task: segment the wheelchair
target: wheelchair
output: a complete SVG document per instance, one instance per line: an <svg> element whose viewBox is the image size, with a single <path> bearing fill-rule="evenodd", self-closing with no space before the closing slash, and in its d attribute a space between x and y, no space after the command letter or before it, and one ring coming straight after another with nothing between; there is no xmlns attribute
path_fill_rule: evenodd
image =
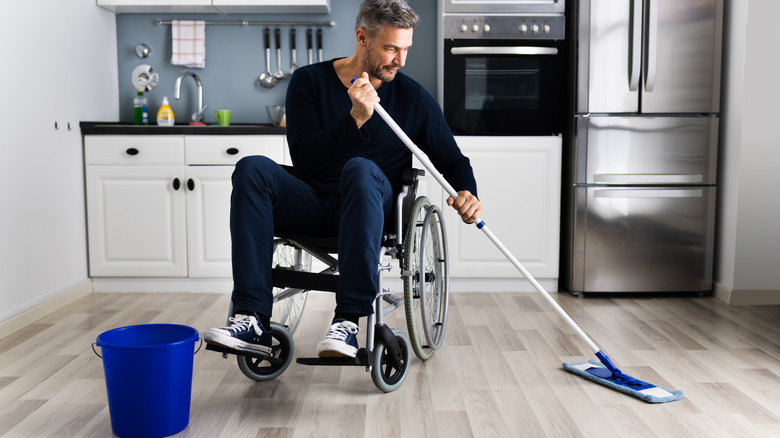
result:
<svg viewBox="0 0 780 438"><path fill-rule="evenodd" d="M424 170L409 168L402 174L402 191L397 195L393 218L383 232L377 275L377 294L374 301L374 313L367 317L365 342L355 358L298 358L296 362L307 365L344 366L364 366L377 387L384 392L394 391L402 384L408 373L412 350L420 360L428 360L442 345L447 325L449 290L449 271L447 239L441 210L424 196L417 197L418 179L424 175ZM273 341L270 356L230 350L208 344L206 349L236 355L239 368L249 378L256 381L271 380L282 374L291 363L294 353L293 334L298 326L304 309L308 290L336 292L338 281L337 239L290 235L276 235L275 239L272 275L274 288L274 306L271 325ZM383 287L383 274L392 269L392 262L385 262L388 257L398 260L403 282L403 294L397 294ZM384 315L404 306L407 334L398 329L390 329L384 322ZM323 262L326 268L318 272L312 272L312 258Z"/></svg>

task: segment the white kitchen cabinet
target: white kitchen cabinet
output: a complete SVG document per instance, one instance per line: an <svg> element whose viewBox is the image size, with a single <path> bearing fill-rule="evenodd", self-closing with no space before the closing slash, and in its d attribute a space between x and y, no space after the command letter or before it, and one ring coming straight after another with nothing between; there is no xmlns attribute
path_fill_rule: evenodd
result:
<svg viewBox="0 0 780 438"><path fill-rule="evenodd" d="M231 176L234 166L187 166L187 228L189 277L232 277L231 248L229 223L230 197L232 189Z"/></svg>
<svg viewBox="0 0 780 438"><path fill-rule="evenodd" d="M161 0L97 0L97 5L116 13L284 13L325 14L330 13L330 0Z"/></svg>
<svg viewBox="0 0 780 438"><path fill-rule="evenodd" d="M479 197L484 207L482 218L490 229L535 278L557 278L559 261L560 190L562 138L556 136L534 137L495 137L461 136L456 139L463 153L471 160L478 186ZM455 212L444 203L447 197L442 190L441 205L444 210L449 246L450 271L453 278L521 278L522 276L485 235L474 226L463 223Z"/></svg>
<svg viewBox="0 0 780 438"><path fill-rule="evenodd" d="M330 0L213 0L212 5L223 13L294 13L317 14L326 14L330 13Z"/></svg>
<svg viewBox="0 0 780 438"><path fill-rule="evenodd" d="M97 5L115 13L215 13L219 12L212 6L212 0L106 0L97 0Z"/></svg>
<svg viewBox="0 0 780 438"><path fill-rule="evenodd" d="M185 201L182 184L184 177L184 142L180 136L144 138L139 136L97 136L85 138L86 187L90 272L91 276L132 276L142 272L147 276L187 276L186 229L180 225L185 221Z"/></svg>
<svg viewBox="0 0 780 438"><path fill-rule="evenodd" d="M209 136L185 136L185 159L187 166L187 221L189 277L232 277L230 232L229 227L230 197L232 190L231 176L236 162L242 157L252 155L264 155L280 163L284 163L284 136L273 135L263 136L239 136L233 135Z"/></svg>
<svg viewBox="0 0 780 438"><path fill-rule="evenodd" d="M85 139L85 151L90 269L90 276L97 277L197 277L231 278L231 248L229 226L230 196L232 190L231 177L235 163L243 156L262 154L280 162L284 160L284 143L282 135L233 136L194 135L87 135Z"/></svg>

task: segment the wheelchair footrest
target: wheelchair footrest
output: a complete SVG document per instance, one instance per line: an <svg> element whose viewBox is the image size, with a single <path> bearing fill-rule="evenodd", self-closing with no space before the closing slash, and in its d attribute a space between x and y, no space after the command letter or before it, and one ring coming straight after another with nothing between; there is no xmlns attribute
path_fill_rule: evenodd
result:
<svg viewBox="0 0 780 438"><path fill-rule="evenodd" d="M349 357L315 357L297 358L296 362L305 365L328 366L364 366L369 365L368 356L368 351L364 348L360 348L357 353L357 356L353 358Z"/></svg>
<svg viewBox="0 0 780 438"><path fill-rule="evenodd" d="M271 363L283 363L283 360L266 354L250 352L232 349L227 347L210 344L207 343L205 348L208 350L217 352L225 354L232 354L238 356L243 356L255 358L260 359L267 361Z"/></svg>

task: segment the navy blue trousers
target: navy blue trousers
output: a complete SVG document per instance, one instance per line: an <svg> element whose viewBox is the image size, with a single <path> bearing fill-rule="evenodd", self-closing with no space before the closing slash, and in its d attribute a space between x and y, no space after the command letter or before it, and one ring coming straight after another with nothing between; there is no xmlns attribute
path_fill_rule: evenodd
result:
<svg viewBox="0 0 780 438"><path fill-rule="evenodd" d="M391 185L377 165L368 159L352 158L342 169L339 194L319 194L309 185L290 174L271 159L263 156L249 156L238 161L232 177L233 186L230 216L234 289L232 295L233 309L251 311L271 317L273 304L271 268L272 264L274 233L285 233L323 237L338 236L339 279L335 312L365 315L373 313L373 302L376 295L379 256L384 219L392 210L394 197Z"/></svg>

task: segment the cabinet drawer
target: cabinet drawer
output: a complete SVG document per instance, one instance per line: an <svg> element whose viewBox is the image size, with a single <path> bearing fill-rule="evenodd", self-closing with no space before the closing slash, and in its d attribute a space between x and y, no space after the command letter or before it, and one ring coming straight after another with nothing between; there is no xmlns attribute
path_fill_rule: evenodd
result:
<svg viewBox="0 0 780 438"><path fill-rule="evenodd" d="M191 165L233 165L241 158L252 155L264 155L279 163L283 163L284 136L278 135L239 136L229 135L221 136L205 135L203 136L185 136L186 164Z"/></svg>
<svg viewBox="0 0 780 438"><path fill-rule="evenodd" d="M180 164L184 163L184 136L168 135L163 136L115 135L85 136L85 164L143 164L147 165Z"/></svg>

